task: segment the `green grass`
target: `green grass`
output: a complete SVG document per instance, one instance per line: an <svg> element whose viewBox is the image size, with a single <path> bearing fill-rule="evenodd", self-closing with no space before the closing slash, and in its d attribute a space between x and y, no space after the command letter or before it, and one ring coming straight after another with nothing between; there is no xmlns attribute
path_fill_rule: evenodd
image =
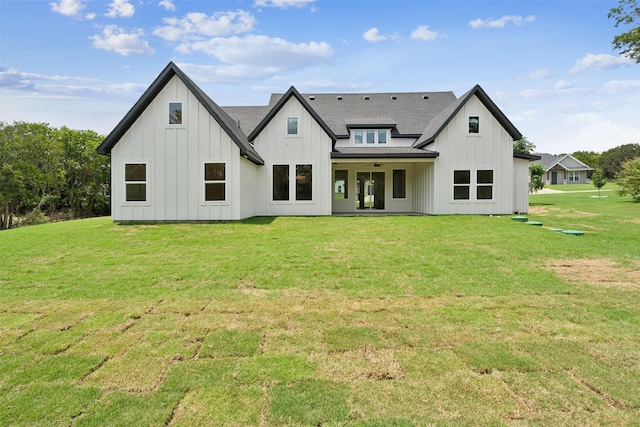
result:
<svg viewBox="0 0 640 427"><path fill-rule="evenodd" d="M502 216L262 218L230 223L120 225L103 218L28 227L0 232L0 382L0 425L158 425L304 426L327 425L374 426L473 425L638 425L640 406L640 204L610 193L608 198L592 198L593 193L567 193L531 196L530 220L543 222L543 227L533 227ZM569 236L547 228L585 230L585 236Z"/></svg>
<svg viewBox="0 0 640 427"><path fill-rule="evenodd" d="M593 191L597 192L598 190L593 184L589 183L590 184L565 184L545 185L545 188L570 192L573 191ZM607 182L601 189L601 191L609 192L618 189L618 185L612 182Z"/></svg>

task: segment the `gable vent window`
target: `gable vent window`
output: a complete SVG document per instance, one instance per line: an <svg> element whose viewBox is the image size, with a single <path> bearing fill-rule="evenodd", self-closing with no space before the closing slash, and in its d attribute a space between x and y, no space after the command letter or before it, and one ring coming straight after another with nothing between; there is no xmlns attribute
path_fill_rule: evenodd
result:
<svg viewBox="0 0 640 427"><path fill-rule="evenodd" d="M469 133L472 134L478 134L479 132L479 117L477 116L473 116L469 117Z"/></svg>
<svg viewBox="0 0 640 427"><path fill-rule="evenodd" d="M169 102L169 124L174 125L179 125L183 124L183 111L182 102Z"/></svg>

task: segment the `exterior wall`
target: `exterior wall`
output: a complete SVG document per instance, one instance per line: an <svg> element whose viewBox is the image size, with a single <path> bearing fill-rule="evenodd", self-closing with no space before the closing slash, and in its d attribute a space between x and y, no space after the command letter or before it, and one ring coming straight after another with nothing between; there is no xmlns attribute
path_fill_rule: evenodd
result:
<svg viewBox="0 0 640 427"><path fill-rule="evenodd" d="M569 172L563 166L557 165L547 171L543 176L543 180L545 185L552 185L552 176L553 172L557 172L557 184L587 184L591 181L588 178L588 171L584 170L578 171L579 175L579 179L576 181L569 181Z"/></svg>
<svg viewBox="0 0 640 427"><path fill-rule="evenodd" d="M398 161L388 159L379 162L381 167L373 167L373 161L357 162L341 162L333 165L332 184L332 213L366 213L367 210L357 209L357 174L369 172L385 173L385 190L384 195L385 205L384 209L375 209L371 212L398 213L430 213L431 178L429 180L429 171L433 169L433 163ZM333 176L336 170L348 170L348 196L344 199L334 199ZM393 198L393 170L406 170L405 198Z"/></svg>
<svg viewBox="0 0 640 427"><path fill-rule="evenodd" d="M230 220L242 218L240 191L241 168L239 163L245 160L240 157L238 148L226 133L186 87L179 78L174 76L114 147L112 151L112 216L115 221L173 221ZM204 202L204 165L205 161L226 162L226 200L222 202ZM124 164L131 163L147 163L147 201L135 203L125 201ZM183 102L183 125L168 125L168 102Z"/></svg>
<svg viewBox="0 0 640 427"><path fill-rule="evenodd" d="M514 174L513 178L514 186L514 202L513 213L527 213L529 206L529 161L524 159L513 158L514 170Z"/></svg>
<svg viewBox="0 0 640 427"><path fill-rule="evenodd" d="M434 214L504 214L513 212L514 202L514 183L513 140L510 136L477 97L473 95L440 134L434 143L426 148L440 153L435 163L434 210ZM493 200L476 200L475 183L476 170L493 170ZM453 196L454 170L471 170L470 200L454 200ZM479 133L471 135L468 131L468 119L471 115L479 117Z"/></svg>
<svg viewBox="0 0 640 427"><path fill-rule="evenodd" d="M254 141L254 145L265 161L265 165L260 168L256 179L246 183L246 186L255 186L257 190L254 200L256 214L272 216L283 215L331 215L332 179L330 154L332 147L331 139L299 102L295 97L291 97L271 120ZM295 167L299 164L312 164L312 201L295 201ZM289 165L289 182L290 196L288 201L273 201L273 165ZM298 117L298 135L287 135L287 117Z"/></svg>

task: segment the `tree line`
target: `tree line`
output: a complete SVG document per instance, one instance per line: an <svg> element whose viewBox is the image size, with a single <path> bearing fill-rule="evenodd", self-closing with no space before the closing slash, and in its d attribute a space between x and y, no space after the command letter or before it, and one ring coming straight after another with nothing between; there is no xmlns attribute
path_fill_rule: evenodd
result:
<svg viewBox="0 0 640 427"><path fill-rule="evenodd" d="M34 224L46 222L52 219L67 219L106 215L110 214L110 159L95 152L104 137L91 130L73 130L66 127L56 128L44 123L15 122L11 124L0 122L0 229L5 229L24 224Z"/></svg>

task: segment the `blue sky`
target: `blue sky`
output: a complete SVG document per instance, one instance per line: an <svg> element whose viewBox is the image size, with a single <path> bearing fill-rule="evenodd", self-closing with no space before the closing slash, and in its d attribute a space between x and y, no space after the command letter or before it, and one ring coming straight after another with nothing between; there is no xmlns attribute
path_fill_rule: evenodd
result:
<svg viewBox="0 0 640 427"><path fill-rule="evenodd" d="M618 0L524 1L283 0L193 1L165 0L0 0L0 122L33 121L108 134L170 60L175 62L220 105L266 105L271 92L284 92L292 85L302 92L411 92L452 90L458 97L479 83L523 134L536 144L539 152L559 153L583 150L603 151L622 144L640 143L640 65L612 50L611 39L624 28L616 28L607 14Z"/></svg>

